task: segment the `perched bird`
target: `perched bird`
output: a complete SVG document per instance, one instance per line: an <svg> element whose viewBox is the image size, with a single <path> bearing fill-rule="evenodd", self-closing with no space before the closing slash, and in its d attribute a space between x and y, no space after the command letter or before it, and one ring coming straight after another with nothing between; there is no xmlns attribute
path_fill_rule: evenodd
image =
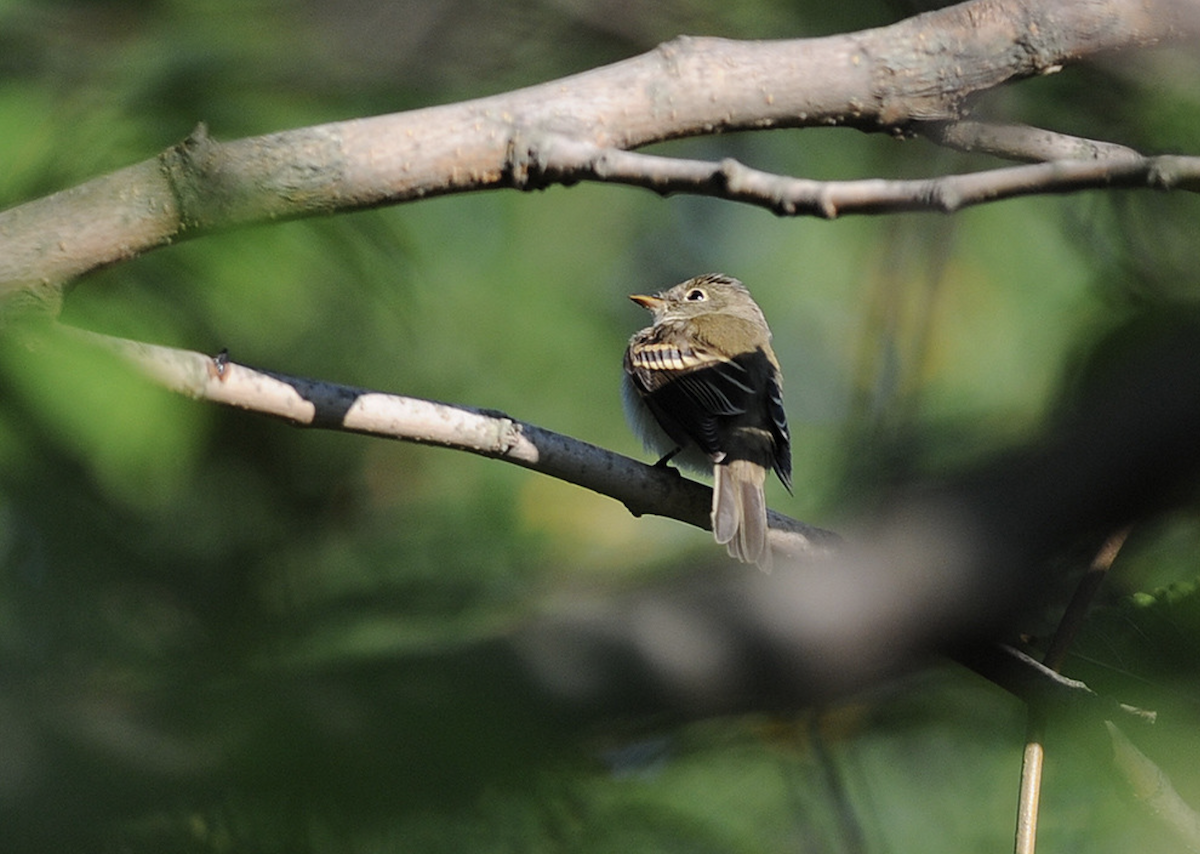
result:
<svg viewBox="0 0 1200 854"><path fill-rule="evenodd" d="M771 346L771 334L762 311L739 280L720 274L706 274L691 279L656 295L633 295L629 298L653 313L653 325L634 334L625 353L623 394L627 420L649 449L661 454L660 465L678 456L680 464L713 471L714 483L711 519L714 538L736 559L770 570L771 559L764 488L768 470L773 468L786 488L791 489L790 439L781 394L781 370Z"/></svg>

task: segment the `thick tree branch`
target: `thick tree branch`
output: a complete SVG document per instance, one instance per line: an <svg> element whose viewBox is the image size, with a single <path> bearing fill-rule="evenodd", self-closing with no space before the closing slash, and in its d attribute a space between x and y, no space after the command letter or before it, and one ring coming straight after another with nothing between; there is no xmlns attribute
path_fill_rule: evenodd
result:
<svg viewBox="0 0 1200 854"><path fill-rule="evenodd" d="M641 56L581 74L489 98L218 143L202 129L158 158L0 213L0 307L29 302L56 306L63 283L86 272L209 229L404 202L432 195L493 188L530 186L528 151L539 152L549 139L562 138L599 149L627 150L658 141L724 131L826 125L900 131L911 123L961 119L966 99L979 92L1107 51L1147 46L1193 34L1198 29L1194 6L1177 0L975 0L879 28L826 38L754 42L681 37Z"/></svg>
<svg viewBox="0 0 1200 854"><path fill-rule="evenodd" d="M648 465L600 447L495 412L360 389L256 369L231 361L223 354L217 357L64 328L68 333L123 355L155 382L186 396L276 417L298 426L339 430L446 447L503 460L622 501L634 515L655 514L708 529L711 488L683 477L674 469ZM770 511L771 544L777 555L784 559L825 555L840 540L836 534Z"/></svg>

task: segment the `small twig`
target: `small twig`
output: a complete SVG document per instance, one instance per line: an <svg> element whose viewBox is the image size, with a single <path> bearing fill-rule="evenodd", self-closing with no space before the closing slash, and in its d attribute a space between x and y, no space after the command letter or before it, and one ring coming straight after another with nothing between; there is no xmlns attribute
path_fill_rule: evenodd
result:
<svg viewBox="0 0 1200 854"><path fill-rule="evenodd" d="M63 331L122 355L158 384L186 396L276 417L297 426L346 431L455 449L506 461L622 501L634 515L651 514L665 516L705 529L710 525L711 488L680 476L676 470L646 464L589 443L511 418L503 413L378 392L256 369L231 360L225 351L215 357L191 351L142 343L62 326ZM770 543L780 557L800 557L827 554L841 540L836 534L769 511Z"/></svg>
<svg viewBox="0 0 1200 854"><path fill-rule="evenodd" d="M912 126L912 130L936 143L959 151L988 154L1005 159L1034 163L1061 160L1095 160L1138 159L1144 157L1138 151L1119 144L1069 135L1032 126L962 120L962 121L917 123Z"/></svg>
<svg viewBox="0 0 1200 854"><path fill-rule="evenodd" d="M1035 850L1042 775L1044 766L1044 745L1046 729L1045 708L1030 704L1029 709L1019 794L1014 850L1016 854L1032 854ZM1060 670L1070 646L1083 622L1096 592L1128 536L1129 529L1125 528L1110 536L1098 551L1078 585L1060 621L1043 660L1044 666L1056 673Z"/></svg>
<svg viewBox="0 0 1200 854"><path fill-rule="evenodd" d="M1155 712L1116 702L1095 692L1084 682L1063 676L1022 651L1004 644L991 644L972 648L955 650L952 654L953 659L1032 707L1040 708L1049 713L1064 713L1076 719L1081 718L1098 722L1108 719L1120 719L1145 724L1155 722Z"/></svg>

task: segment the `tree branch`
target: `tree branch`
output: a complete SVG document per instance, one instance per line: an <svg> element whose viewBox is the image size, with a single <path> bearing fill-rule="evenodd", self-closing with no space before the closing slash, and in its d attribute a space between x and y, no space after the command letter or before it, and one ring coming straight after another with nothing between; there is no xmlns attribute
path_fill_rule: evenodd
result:
<svg viewBox="0 0 1200 854"><path fill-rule="evenodd" d="M911 123L961 119L966 101L976 93L1107 51L1148 46L1194 34L1199 28L1194 6L1175 0L974 0L875 29L825 38L753 42L681 37L641 56L573 76L497 96L397 114L339 122L221 143L202 128L157 158L0 213L0 306L34 304L57 307L62 284L86 272L211 229L393 204L439 194L530 185L528 152L539 152L545 140L563 138L602 150L625 150L668 139L736 130L832 125L899 132Z"/></svg>
<svg viewBox="0 0 1200 854"><path fill-rule="evenodd" d="M1061 160L917 180L887 180L815 181L762 172L730 159L715 163L599 148L561 139L547 147L544 168L550 178L565 183L581 180L598 180L643 187L663 194L692 193L752 204L784 216L813 215L828 219L847 214L874 214L907 211L953 212L969 206L1015 197L1109 187L1145 187L1200 190L1200 157L1165 156L1145 157L1119 146L1125 155L1098 160Z"/></svg>
<svg viewBox="0 0 1200 854"><path fill-rule="evenodd" d="M580 486L622 502L634 515L657 514L708 530L710 526L711 488L683 477L674 469L648 465L600 447L512 418L503 413L354 388L252 368L229 360L225 354L213 357L195 352L131 341L61 326L66 333L120 354L156 383L183 395L279 418L297 426L346 431L455 449L505 461ZM769 511L770 543L778 556L787 559L825 555L841 540L836 534Z"/></svg>
<svg viewBox="0 0 1200 854"><path fill-rule="evenodd" d="M972 641L993 639L1055 587L1047 561L1094 531L1116 529L1193 498L1200 465L1200 387L1190 380L1200 373L1200 315L1175 308L1113 333L1129 343L1115 361L1102 341L1103 364L1041 438L937 484L914 484L901 489L826 560L777 560L778 572L761 583L744 585L744 573L694 591L697 625L728 626L728 639L710 643L666 663L689 671L697 687L728 703L762 695L792 700L844 691L933 648L969 648ZM157 381L179 392L236 406L273 399L261 410L301 425L368 432L455 447L514 462L612 495L640 512L657 512L703 527L711 498L708 489L667 472L498 415L269 374L190 352L77 333L127 356ZM591 603L573 618L537 630L538 667L547 668L581 707L588 707L599 682L577 683L583 670L563 658L565 639L596 649L596 667L616 666L622 647L654 647L653 639L634 630L639 617L626 603ZM802 559L831 551L831 534L802 526L795 547ZM692 608L675 592L645 594L661 605L664 621ZM760 656L752 673L743 664L755 656L711 652L742 644L751 652L775 648L770 668ZM784 534L772 516L772 546Z"/></svg>

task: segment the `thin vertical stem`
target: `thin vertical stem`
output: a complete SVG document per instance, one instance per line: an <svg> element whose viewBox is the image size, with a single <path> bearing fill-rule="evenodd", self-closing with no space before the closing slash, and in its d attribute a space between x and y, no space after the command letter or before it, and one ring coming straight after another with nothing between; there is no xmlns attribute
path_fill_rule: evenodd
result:
<svg viewBox="0 0 1200 854"><path fill-rule="evenodd" d="M1028 717L1025 748L1023 752L1021 782L1019 795L1014 854L1034 854L1036 846L1036 836L1041 787L1042 772L1044 765L1044 750L1045 720L1040 711L1031 709Z"/></svg>
<svg viewBox="0 0 1200 854"><path fill-rule="evenodd" d="M1095 594L1129 534L1129 527L1111 534L1096 554L1069 602L1048 647L1043 663L1056 672L1060 670L1067 653L1083 622ZM1014 847L1014 854L1035 854L1036 837L1042 775L1044 764L1046 722L1043 710L1030 707L1023 756Z"/></svg>

